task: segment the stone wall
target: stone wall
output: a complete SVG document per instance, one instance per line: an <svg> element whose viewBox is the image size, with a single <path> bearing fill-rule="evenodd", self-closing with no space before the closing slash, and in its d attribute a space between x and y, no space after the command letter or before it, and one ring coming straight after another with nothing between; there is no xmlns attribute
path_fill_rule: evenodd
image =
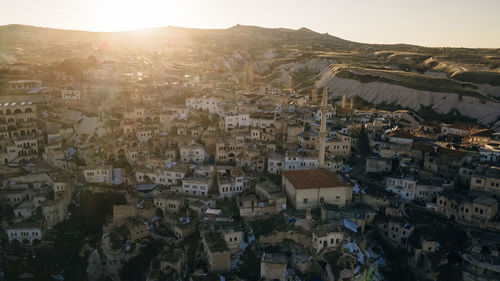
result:
<svg viewBox="0 0 500 281"><path fill-rule="evenodd" d="M286 280L285 277L287 264L285 262L284 264L278 263L271 263L261 262L261 278L263 278L266 280L276 280L274 279L282 280Z"/></svg>
<svg viewBox="0 0 500 281"><path fill-rule="evenodd" d="M210 267L210 271L213 272L222 272L229 271L230 269L230 254L229 250L225 250L223 251L213 252L207 251L207 256Z"/></svg>
<svg viewBox="0 0 500 281"><path fill-rule="evenodd" d="M259 242L263 244L278 244L282 242L286 239L292 240L298 244L304 245L309 248L312 248L312 243L311 234L307 234L303 231L298 231L291 230L287 231L278 231L267 235L263 235L259 237Z"/></svg>

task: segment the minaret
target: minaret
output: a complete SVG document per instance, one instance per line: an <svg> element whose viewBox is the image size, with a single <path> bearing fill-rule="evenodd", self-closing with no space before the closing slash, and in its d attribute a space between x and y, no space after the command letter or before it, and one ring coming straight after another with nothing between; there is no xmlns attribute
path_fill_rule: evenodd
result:
<svg viewBox="0 0 500 281"><path fill-rule="evenodd" d="M328 99L328 90L326 86L323 91L322 100L320 109L321 115L321 120L319 136L320 147L319 156L319 167L322 168L325 166L325 144L327 135L326 128L327 107Z"/></svg>
<svg viewBox="0 0 500 281"><path fill-rule="evenodd" d="M311 101L312 105L316 105L317 103L318 96L317 91L316 87L315 89L314 87L311 93Z"/></svg>

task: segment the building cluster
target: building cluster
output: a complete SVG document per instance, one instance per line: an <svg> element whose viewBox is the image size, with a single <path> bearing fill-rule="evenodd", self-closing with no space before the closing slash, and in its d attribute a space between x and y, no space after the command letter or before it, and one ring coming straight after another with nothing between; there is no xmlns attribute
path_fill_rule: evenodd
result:
<svg viewBox="0 0 500 281"><path fill-rule="evenodd" d="M193 73L174 79L153 70L138 72L143 62L118 63L110 58L100 58L76 76L60 71L41 81L28 64L9 65L6 69L27 79L12 79L2 90L0 109L0 197L12 212L2 220L6 240L29 247L43 247L44 238L58 224L71 218L70 205L76 206L80 192L115 192L125 195L125 203L112 205L112 217L105 220L98 249L88 257L91 279L108 278L119 281L121 269L133 258L139 256L147 244L162 240L161 248L149 270L149 276L167 276L174 281L190 275L193 281L209 276L229 278L256 272L238 272L251 251L259 262L258 277L267 280L301 280L312 273L326 280L351 280L383 270L387 252L400 251L413 274L426 280L436 280L444 265L450 263L449 253L457 254L463 262L462 272L465 280L496 280L500 271L498 240L487 233L500 231L497 199L500 194L500 135L476 124L461 122L447 123L431 122L408 110L388 111L356 108L353 101L331 99L328 87L321 91L314 89L311 96L297 94L294 90L263 83L246 68L242 85L221 74ZM464 233L466 239L459 249L448 243L445 234Z"/></svg>

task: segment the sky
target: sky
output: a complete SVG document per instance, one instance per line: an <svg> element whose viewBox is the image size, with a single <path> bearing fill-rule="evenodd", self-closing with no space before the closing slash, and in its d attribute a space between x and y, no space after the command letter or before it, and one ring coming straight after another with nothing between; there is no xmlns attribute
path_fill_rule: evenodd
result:
<svg viewBox="0 0 500 281"><path fill-rule="evenodd" d="M332 35L357 42L370 43L405 43L425 46L474 47L500 48L500 0L323 0L183 0L177 1L163 0L0 0L0 25L13 24L23 24L47 27L96 31L121 31L172 25L197 28L227 28L237 24L298 29L304 27L323 33L327 32Z"/></svg>

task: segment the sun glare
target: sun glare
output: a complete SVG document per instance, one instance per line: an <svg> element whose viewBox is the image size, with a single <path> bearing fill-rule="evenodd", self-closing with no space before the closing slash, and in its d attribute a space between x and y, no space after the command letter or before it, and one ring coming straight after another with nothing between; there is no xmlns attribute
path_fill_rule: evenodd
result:
<svg viewBox="0 0 500 281"><path fill-rule="evenodd" d="M101 1L96 7L96 16L94 25L96 30L115 31L122 31L146 28L151 27L171 25L179 25L180 16L177 12L178 3L174 1L158 1L154 0L138 1L128 1L113 0L109 1Z"/></svg>

